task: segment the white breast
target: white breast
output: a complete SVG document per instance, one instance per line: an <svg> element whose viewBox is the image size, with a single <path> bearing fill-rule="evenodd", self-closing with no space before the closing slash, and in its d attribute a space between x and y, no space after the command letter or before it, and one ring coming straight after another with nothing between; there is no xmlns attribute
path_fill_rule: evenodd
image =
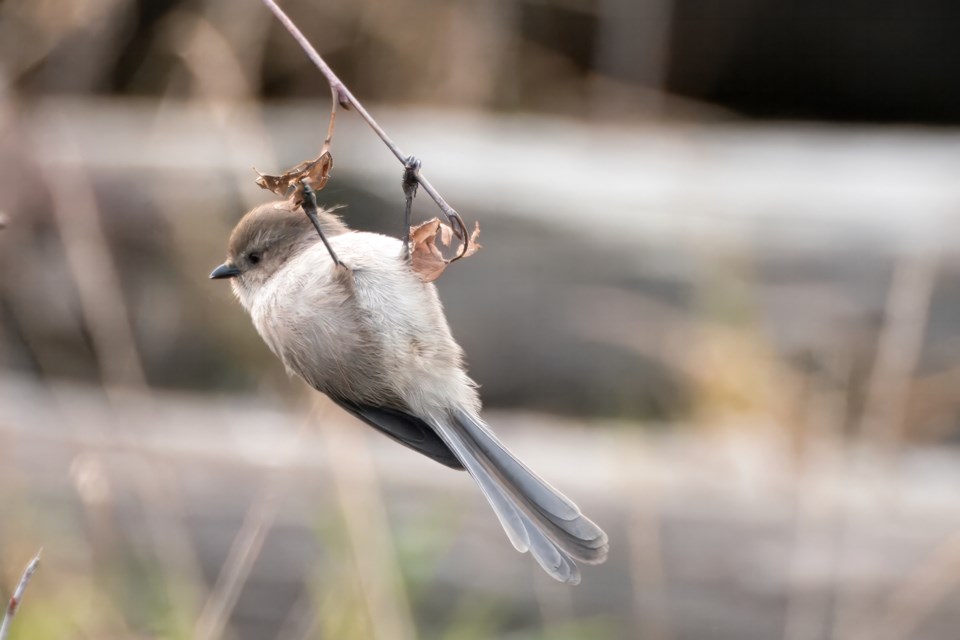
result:
<svg viewBox="0 0 960 640"><path fill-rule="evenodd" d="M438 405L478 407L479 403L472 383L462 369L462 351L452 338L434 286L423 282L410 270L399 240L376 234L350 232L330 239L339 258L352 270L350 278L337 271L323 244L312 245L285 265L245 303L259 333L287 368L320 390L352 400L390 406L400 399L409 407L425 414Z"/></svg>

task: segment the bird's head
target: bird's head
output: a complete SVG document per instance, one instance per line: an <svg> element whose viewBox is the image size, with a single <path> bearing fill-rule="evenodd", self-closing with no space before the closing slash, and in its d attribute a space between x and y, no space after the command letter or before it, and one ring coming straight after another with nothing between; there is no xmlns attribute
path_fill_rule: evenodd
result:
<svg viewBox="0 0 960 640"><path fill-rule="evenodd" d="M308 217L291 200L271 202L258 206L243 216L232 232L228 244L227 259L210 274L210 279L231 279L235 291L239 296L256 290L302 250L320 241L319 235ZM318 218L325 235L329 237L344 233L348 230L338 217L327 211L321 211Z"/></svg>

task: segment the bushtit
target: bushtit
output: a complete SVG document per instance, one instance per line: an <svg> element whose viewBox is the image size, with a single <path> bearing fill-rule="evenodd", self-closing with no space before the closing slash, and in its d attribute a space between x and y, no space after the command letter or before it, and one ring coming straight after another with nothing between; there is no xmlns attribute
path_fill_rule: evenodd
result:
<svg viewBox="0 0 960 640"><path fill-rule="evenodd" d="M453 340L434 285L422 281L413 270L403 242L383 235L349 230L337 216L320 209L313 222L290 201L267 203L248 212L231 233L227 261L213 271L210 278L230 278L233 290L263 339L285 366L353 415L397 441L449 467L469 472L494 510L515 548L522 552L529 550L549 575L562 582L577 584L581 576L574 560L601 564L608 555L608 536L581 513L575 504L531 471L503 446L480 417L480 402L475 385L464 370L462 349Z"/></svg>

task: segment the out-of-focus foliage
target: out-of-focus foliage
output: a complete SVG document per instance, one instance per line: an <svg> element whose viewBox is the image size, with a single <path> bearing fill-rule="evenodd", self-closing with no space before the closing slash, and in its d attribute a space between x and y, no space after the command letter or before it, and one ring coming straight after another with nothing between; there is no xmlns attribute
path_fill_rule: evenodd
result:
<svg viewBox="0 0 960 640"><path fill-rule="evenodd" d="M5 0L0 5L0 591L14 584L25 560L42 544L46 557L15 622L13 638L535 638L938 639L956 636L958 503L955 441L960 431L960 260L951 242L958 224L957 135L952 129L865 127L862 122L956 123L960 108L952 77L960 39L948 37L960 9L893 3L638 0L356 0L282 2L325 58L471 225L483 222L484 250L446 270L437 286L502 438L609 530L613 554L573 591L552 583L512 548L470 481L367 434L330 406L304 411L306 390L284 374L222 283L205 278L222 259L228 232L245 209L265 201L251 166L273 174L321 152L330 101L328 87L294 42L256 0ZM340 111L332 148L336 164L320 197L355 228L402 234L401 167L351 112ZM437 215L422 193L414 211L417 222Z"/></svg>

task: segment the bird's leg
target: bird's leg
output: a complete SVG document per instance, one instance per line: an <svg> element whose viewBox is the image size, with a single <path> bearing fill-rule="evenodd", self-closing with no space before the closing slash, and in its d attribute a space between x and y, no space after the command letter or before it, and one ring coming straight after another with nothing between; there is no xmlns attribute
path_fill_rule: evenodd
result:
<svg viewBox="0 0 960 640"><path fill-rule="evenodd" d="M418 184L418 175L421 165L421 161L417 158L413 156L409 156L404 163L404 171L402 181L402 187L405 197L405 203L403 229L402 237L404 250L404 257L409 258L410 254L410 224L412 204L417 192Z"/></svg>
<svg viewBox="0 0 960 640"><path fill-rule="evenodd" d="M318 208L315 191L310 187L308 180L301 180L303 197L300 205L313 224L336 266L346 268L346 265L340 261L331 245L323 233L317 212Z"/></svg>

